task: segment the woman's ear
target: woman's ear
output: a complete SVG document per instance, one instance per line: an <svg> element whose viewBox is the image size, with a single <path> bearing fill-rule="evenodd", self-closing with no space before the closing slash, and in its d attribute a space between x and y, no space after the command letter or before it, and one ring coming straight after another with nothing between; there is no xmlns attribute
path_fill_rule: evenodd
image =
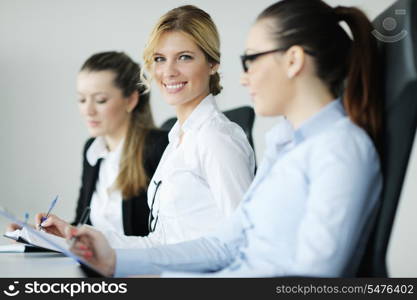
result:
<svg viewBox="0 0 417 300"><path fill-rule="evenodd" d="M210 75L214 75L218 70L219 68L219 64L217 63L210 63L210 69L211 67Z"/></svg>
<svg viewBox="0 0 417 300"><path fill-rule="evenodd" d="M139 93L138 91L134 91L128 98L128 102L127 107L126 109L128 113L132 112L137 105L138 105L140 98Z"/></svg>
<svg viewBox="0 0 417 300"><path fill-rule="evenodd" d="M286 63L287 75L289 79L293 78L300 73L301 69L302 70L305 63L305 54L303 48L299 46L291 46L286 52Z"/></svg>

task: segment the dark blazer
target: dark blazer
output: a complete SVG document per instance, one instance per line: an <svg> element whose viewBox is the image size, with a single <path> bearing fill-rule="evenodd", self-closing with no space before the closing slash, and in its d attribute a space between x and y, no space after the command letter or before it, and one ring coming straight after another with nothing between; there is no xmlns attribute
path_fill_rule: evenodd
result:
<svg viewBox="0 0 417 300"><path fill-rule="evenodd" d="M123 199L122 206L123 226L125 235L145 236L149 233L148 226L149 207L147 201L147 191L143 190L140 194L130 199ZM91 138L85 143L83 154L83 161L82 182L79 194L79 198L77 204L75 221L72 224L78 223L86 206L90 206L91 199L95 189L98 178L101 160L99 158L95 166L91 166L86 159L86 153L95 138ZM157 129L153 129L148 132L145 142L146 144L144 151L144 168L149 178L151 179L159 163L161 157L168 143L168 133ZM86 223L91 225L90 218Z"/></svg>

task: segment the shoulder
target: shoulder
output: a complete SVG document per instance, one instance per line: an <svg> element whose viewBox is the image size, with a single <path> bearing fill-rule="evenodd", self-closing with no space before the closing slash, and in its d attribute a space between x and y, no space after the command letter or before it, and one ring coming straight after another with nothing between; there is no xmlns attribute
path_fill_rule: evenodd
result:
<svg viewBox="0 0 417 300"><path fill-rule="evenodd" d="M354 123L347 117L345 117L337 122L333 128L329 130L325 137L328 141L333 140L339 144L343 147L356 147L363 152L374 151L375 149L374 145L370 137L365 130L360 127Z"/></svg>
<svg viewBox="0 0 417 300"><path fill-rule="evenodd" d="M207 136L215 138L218 136L228 135L229 136L235 136L239 138L243 135L245 135L242 128L237 124L231 121L230 121L223 113L219 112L216 114L201 126L199 135L205 137Z"/></svg>
<svg viewBox="0 0 417 300"><path fill-rule="evenodd" d="M229 151L235 151L240 149L246 152L250 152L251 147L243 130L239 125L231 121L222 113L218 113L212 118L203 124L198 133L197 137L197 141L200 148L203 148L203 151L214 151L222 149Z"/></svg>
<svg viewBox="0 0 417 300"><path fill-rule="evenodd" d="M327 130L315 138L313 152L316 157L320 156L321 157L326 156L336 158L340 161L344 161L351 166L365 164L379 164L379 157L373 142L365 130L361 128L346 117L335 123L333 127Z"/></svg>

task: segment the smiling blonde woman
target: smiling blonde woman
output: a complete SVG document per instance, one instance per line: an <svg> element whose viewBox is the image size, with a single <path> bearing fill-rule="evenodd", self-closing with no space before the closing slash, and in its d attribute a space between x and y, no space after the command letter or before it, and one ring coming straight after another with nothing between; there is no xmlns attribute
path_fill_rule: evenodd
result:
<svg viewBox="0 0 417 300"><path fill-rule="evenodd" d="M220 62L220 42L216 27L209 15L197 7L188 5L173 9L161 17L151 34L144 53L144 66L150 76L149 82L142 75L142 80L148 88L151 80L155 81L167 103L175 107L178 120L168 135L169 143L150 182L147 193L150 212L147 222L149 231L149 235L140 237L123 235L118 231L109 229L101 230L106 236L111 245L116 248L144 248L181 242L197 238L212 232L234 212L253 179L255 164L253 151L243 130L236 124L230 121L217 107L215 97L221 90L218 70ZM43 225L59 226L58 222L53 222L53 217ZM69 232L67 228L59 229L62 236Z"/></svg>
<svg viewBox="0 0 417 300"><path fill-rule="evenodd" d="M174 243L190 240L211 232L234 212L252 180L254 172L254 154L242 129L236 124L228 120L218 109L214 96L221 92L218 70L220 61L220 45L218 33L215 25L207 13L194 6L183 6L172 10L160 18L151 34L144 53L144 65L150 75L150 80L155 81L167 103L175 107L178 120L169 133L169 143L148 188L148 203L151 211L149 221L150 234L146 237L129 237L111 232L104 232L112 245L119 248L141 248Z"/></svg>

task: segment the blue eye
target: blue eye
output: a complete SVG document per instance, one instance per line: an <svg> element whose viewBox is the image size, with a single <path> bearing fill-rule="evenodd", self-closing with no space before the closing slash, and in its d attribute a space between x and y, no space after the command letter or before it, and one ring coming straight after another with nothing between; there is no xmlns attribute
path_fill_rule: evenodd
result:
<svg viewBox="0 0 417 300"><path fill-rule="evenodd" d="M193 57L189 55L185 54L184 54L180 56L179 59L180 60L189 60L193 59Z"/></svg>
<svg viewBox="0 0 417 300"><path fill-rule="evenodd" d="M164 58L160 56L156 56L155 58L154 56L154 62L161 62L165 60Z"/></svg>

